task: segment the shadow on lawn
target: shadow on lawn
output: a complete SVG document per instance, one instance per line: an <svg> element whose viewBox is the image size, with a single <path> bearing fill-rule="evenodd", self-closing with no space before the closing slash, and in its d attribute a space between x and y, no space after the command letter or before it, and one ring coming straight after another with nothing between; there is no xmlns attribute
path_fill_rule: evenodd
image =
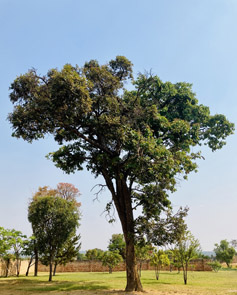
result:
<svg viewBox="0 0 237 295"><path fill-rule="evenodd" d="M63 291L82 290L86 290L90 291L97 290L109 290L109 286L105 285L101 285L100 282L90 282L80 281L76 282L62 281L54 281L50 282L35 280L21 279L17 279L19 280L1 280L0 285L0 292L1 294L1 289L12 287L16 290L23 291L32 291L30 292L37 291L45 292L54 291Z"/></svg>

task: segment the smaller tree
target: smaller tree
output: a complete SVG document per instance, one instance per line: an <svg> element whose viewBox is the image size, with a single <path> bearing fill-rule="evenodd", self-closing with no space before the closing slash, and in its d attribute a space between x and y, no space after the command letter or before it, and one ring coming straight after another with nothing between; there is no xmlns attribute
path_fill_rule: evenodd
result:
<svg viewBox="0 0 237 295"><path fill-rule="evenodd" d="M92 249L87 250L85 255L87 259L92 261L93 260L101 260L102 257L104 253L104 251L100 249L96 248Z"/></svg>
<svg viewBox="0 0 237 295"><path fill-rule="evenodd" d="M77 256L77 260L79 261L83 261L87 259L84 253L78 252Z"/></svg>
<svg viewBox="0 0 237 295"><path fill-rule="evenodd" d="M207 264L211 267L214 272L218 272L221 268L221 264L217 261L213 261Z"/></svg>
<svg viewBox="0 0 237 295"><path fill-rule="evenodd" d="M27 269L26 272L26 276L30 275L29 274L30 267L34 265L35 263L35 238L33 235L26 240L24 244L24 248L22 254L22 255L27 257L28 259L29 257Z"/></svg>
<svg viewBox="0 0 237 295"><path fill-rule="evenodd" d="M159 278L160 271L162 267L167 266L171 263L170 262L167 254L162 250L154 251L151 260L151 266L152 264L155 268L155 273L157 281Z"/></svg>
<svg viewBox="0 0 237 295"><path fill-rule="evenodd" d="M21 259L21 255L23 254L24 248L26 241L26 236L22 234L22 232L21 231L17 231L13 229L10 231L9 232L9 241L13 251L14 258L16 261L16 273L18 278L20 273Z"/></svg>
<svg viewBox="0 0 237 295"><path fill-rule="evenodd" d="M76 229L79 224L79 215L78 208L76 207L74 202L65 200L61 197L55 196L40 196L33 199L30 204L28 210L28 218L32 225L33 232L35 236L37 241L37 245L39 253L43 262L50 267L49 276L49 281L53 280L52 279L52 275L53 265L55 262L56 256L63 247L69 237L71 237L72 233L75 233Z"/></svg>
<svg viewBox="0 0 237 295"><path fill-rule="evenodd" d="M183 274L184 282L185 286L187 284L187 280L188 268L190 261L198 256L198 252L200 252L200 245L198 240L194 238L194 237L189 231L185 231L183 235L181 236L179 241L177 242L176 247L174 251L175 258L177 261L181 266L183 270Z"/></svg>
<svg viewBox="0 0 237 295"><path fill-rule="evenodd" d="M112 274L113 269L117 264L118 266L119 262L123 261L123 259L121 255L120 256L119 251L115 250L116 251L105 251L103 255L101 260L103 265L106 266L108 266L109 270L109 273Z"/></svg>
<svg viewBox="0 0 237 295"><path fill-rule="evenodd" d="M114 251L118 250L120 255L122 256L125 261L126 253L126 245L125 241L124 236L123 234L113 234L112 237L109 242L108 249L110 251Z"/></svg>
<svg viewBox="0 0 237 295"><path fill-rule="evenodd" d="M0 227L0 258L4 261L5 265L5 277L8 277L10 262L11 259L15 257L14 256L11 252L12 246L11 239L11 235L10 230L8 230L2 227Z"/></svg>
<svg viewBox="0 0 237 295"><path fill-rule="evenodd" d="M12 260L16 260L16 275L19 276L20 271L21 259L21 255L23 251L25 242L26 236L21 233L21 232L14 229L11 230L0 227L0 256L3 260L5 263L6 270L5 271L5 276L8 277L9 269L11 261Z"/></svg>
<svg viewBox="0 0 237 295"><path fill-rule="evenodd" d="M58 253L57 253L55 258L53 275L55 276L56 272L57 265L66 265L67 263L72 261L77 258L81 245L80 241L79 243L80 237L80 235L76 235L74 232L71 237L66 241L62 248L58 249Z"/></svg>
<svg viewBox="0 0 237 295"><path fill-rule="evenodd" d="M231 263L235 254L235 249L228 244L230 243L226 240L221 240L220 244L219 246L216 242L215 246L214 251L216 255L216 259L220 262L222 263L225 262L228 268L230 267L230 263Z"/></svg>
<svg viewBox="0 0 237 295"><path fill-rule="evenodd" d="M139 276L141 277L141 273L142 267L143 262L150 259L153 251L153 247L151 245L147 244L137 244L135 247L135 252L138 265Z"/></svg>

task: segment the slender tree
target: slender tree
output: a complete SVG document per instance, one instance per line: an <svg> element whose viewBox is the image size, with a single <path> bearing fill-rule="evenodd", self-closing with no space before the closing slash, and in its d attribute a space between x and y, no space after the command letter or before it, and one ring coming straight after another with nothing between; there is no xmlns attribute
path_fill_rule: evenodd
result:
<svg viewBox="0 0 237 295"><path fill-rule="evenodd" d="M27 73L16 78L10 87L10 98L14 106L14 111L8 116L13 128L13 136L31 142L52 133L56 142L62 145L57 151L49 155L56 165L67 173L71 173L84 168L83 164L97 176L102 175L110 192L121 222L126 244L127 291L141 291L142 287L137 270L135 252L135 225L134 210L140 206L142 214L148 219L156 215L170 204L167 193L175 191L176 178L182 174L186 178L189 173L197 168L195 160L202 156L191 148L202 143L209 146L213 151L221 148L225 143L225 138L233 132L234 126L222 115L210 115L209 108L199 104L191 88L191 84L163 82L156 76L149 74L141 74L134 80L132 74L132 63L123 56L117 56L115 60L111 60L108 64L100 65L95 59L88 62L81 68L67 64L61 70L53 69L43 76L37 74L36 70L32 69ZM124 90L125 82L131 80L135 88L130 91Z"/></svg>
<svg viewBox="0 0 237 295"><path fill-rule="evenodd" d="M23 234L22 233L21 231L17 231L13 229L10 232L9 239L10 237L10 243L12 247L14 258L16 261L16 271L17 277L19 277L21 264L21 255L23 254L27 236Z"/></svg>
<svg viewBox="0 0 237 295"><path fill-rule="evenodd" d="M34 265L35 263L36 258L35 255L35 238L33 235L26 240L24 244L24 248L22 254L27 257L29 258L26 272L26 276L30 275L29 274L30 267Z"/></svg>
<svg viewBox="0 0 237 295"><path fill-rule="evenodd" d="M188 267L191 260L198 257L198 255L200 252L200 244L198 240L194 238L194 236L188 231L186 231L180 238L180 239L177 243L175 249L173 250L176 260L180 265L183 270L183 274L184 282L185 286L187 284L188 272Z"/></svg>
<svg viewBox="0 0 237 295"><path fill-rule="evenodd" d="M152 256L151 259L151 266L152 264L155 268L156 281L157 280L159 280L159 275L162 267L167 266L171 263L170 262L167 254L162 250L157 250L159 251L154 251Z"/></svg>
<svg viewBox="0 0 237 295"><path fill-rule="evenodd" d="M80 247L81 247L81 243L79 242L80 238L80 235L76 235L76 233L72 233L71 237L69 237L62 247L57 251L54 262L54 267L53 274L55 277L56 271L56 269L58 265L65 265L69 262L71 262L76 259L79 253Z"/></svg>
<svg viewBox="0 0 237 295"><path fill-rule="evenodd" d="M109 273L112 274L113 268L121 262L123 261L123 259L121 255L120 255L118 250L114 250L116 251L105 251L101 259L102 263L102 265L107 266L108 266L109 270Z"/></svg>
<svg viewBox="0 0 237 295"><path fill-rule="evenodd" d="M135 247L136 259L137 259L139 275L141 277L142 266L143 262L150 259L153 251L153 247L151 245L147 244L143 245L144 244L137 244Z"/></svg>

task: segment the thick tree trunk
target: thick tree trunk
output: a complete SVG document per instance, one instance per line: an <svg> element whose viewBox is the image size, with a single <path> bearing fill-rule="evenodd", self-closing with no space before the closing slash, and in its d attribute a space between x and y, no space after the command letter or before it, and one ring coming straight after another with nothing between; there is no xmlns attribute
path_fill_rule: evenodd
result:
<svg viewBox="0 0 237 295"><path fill-rule="evenodd" d="M140 279L138 272L136 261L135 252L135 246L134 221L132 203L131 192L127 185L126 180L123 176L120 170L118 169L116 174L116 191L112 181L106 171L107 170L103 170L103 175L105 179L106 183L108 187L111 192L118 214L121 223L126 244L126 263L127 283L125 291L129 292L136 291L143 291L142 285Z"/></svg>
<svg viewBox="0 0 237 295"><path fill-rule="evenodd" d="M117 182L117 196L120 203L120 207L118 211L122 226L126 244L126 263L127 281L126 290L127 292L134 291L143 291L142 285L140 279L137 266L135 252L135 242L134 225L134 221L132 205L131 196L130 192L129 192L125 181L122 180Z"/></svg>
<svg viewBox="0 0 237 295"><path fill-rule="evenodd" d="M128 241L126 241L126 261L127 281L127 285L125 290L128 292L133 291L143 291L142 285L140 279L137 268L135 253L134 243L134 239L132 239L130 240L127 236Z"/></svg>

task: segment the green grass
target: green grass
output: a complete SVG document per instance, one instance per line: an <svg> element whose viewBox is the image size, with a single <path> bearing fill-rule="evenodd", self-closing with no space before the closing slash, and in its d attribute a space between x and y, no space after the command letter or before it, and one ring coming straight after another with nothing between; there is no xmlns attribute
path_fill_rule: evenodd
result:
<svg viewBox="0 0 237 295"><path fill-rule="evenodd" d="M48 273L42 273L36 278L31 276L27 278L22 276L18 278L14 277L7 278L0 278L0 295L9 294L10 295L27 294L82 294L119 294L124 289L126 282L126 276L125 272L114 272L113 274L103 273L62 273L58 274L53 278L53 282L48 282ZM231 270L232 271L225 270L217 273L211 272L188 272L188 285L183 285L183 280L182 273L177 274L177 272L161 272L159 281L155 280L155 275L153 271L143 271L141 276L143 287L148 294L175 294L179 295L183 294L208 295L225 295L223 294L237 295L237 271Z"/></svg>

